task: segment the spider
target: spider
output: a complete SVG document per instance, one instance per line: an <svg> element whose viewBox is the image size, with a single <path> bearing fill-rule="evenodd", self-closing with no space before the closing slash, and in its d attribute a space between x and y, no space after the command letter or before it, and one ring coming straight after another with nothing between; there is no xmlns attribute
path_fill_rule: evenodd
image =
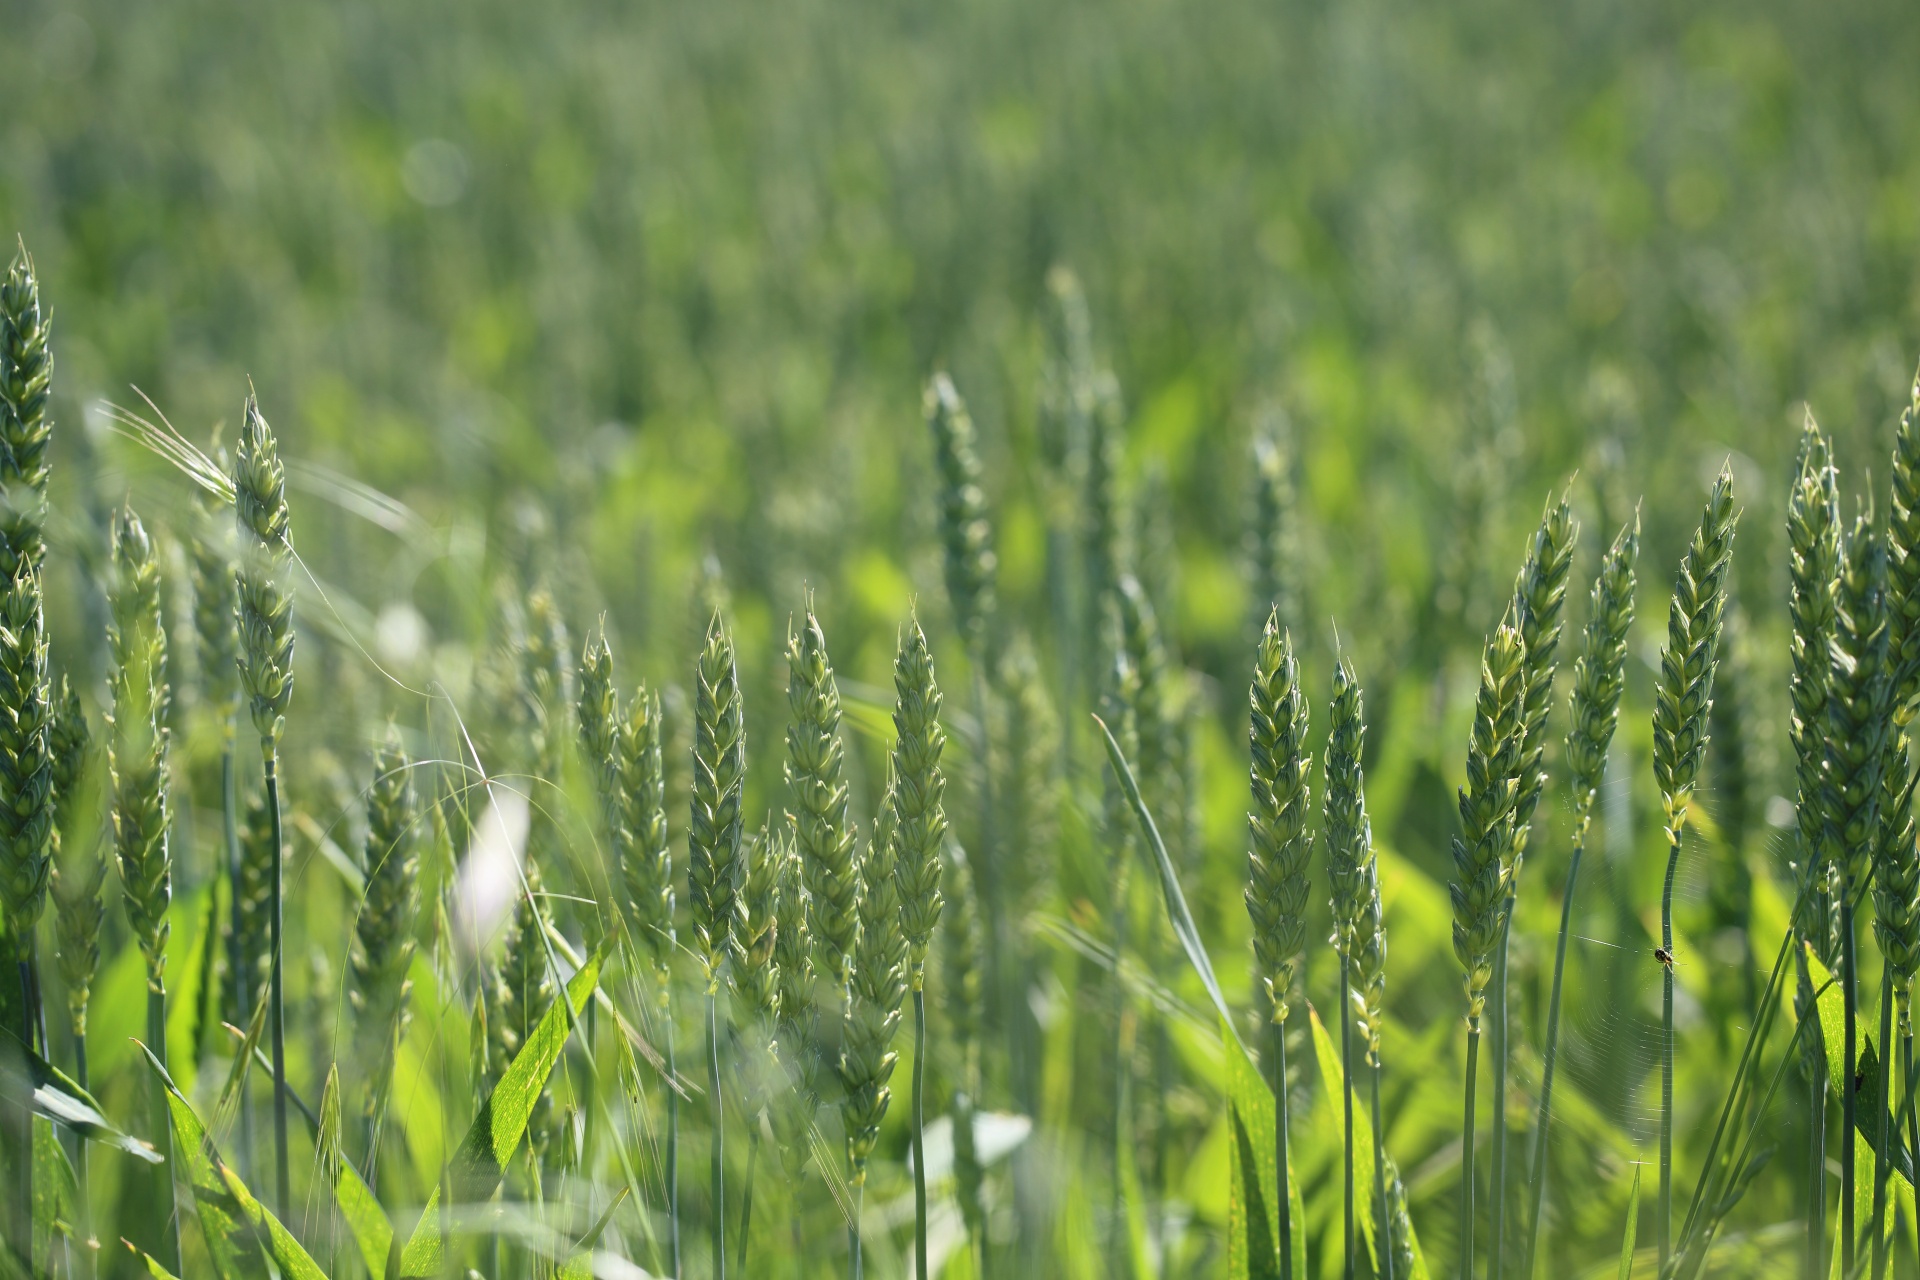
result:
<svg viewBox="0 0 1920 1280"><path fill-rule="evenodd" d="M1654 958L1670 971L1673 967L1675 962L1672 952L1663 947L1654 949Z"/></svg>

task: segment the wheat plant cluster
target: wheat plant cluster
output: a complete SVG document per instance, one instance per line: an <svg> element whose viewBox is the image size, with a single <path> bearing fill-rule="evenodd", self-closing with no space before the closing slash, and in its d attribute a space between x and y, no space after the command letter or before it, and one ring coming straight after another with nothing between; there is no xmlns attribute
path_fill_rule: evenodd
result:
<svg viewBox="0 0 1920 1280"><path fill-rule="evenodd" d="M1276 412L1257 419L1239 503L1247 615L1237 691L1210 689L1181 654L1166 495L1126 463L1127 412L1072 275L1054 271L1042 400L1047 590L1037 607L1002 589L991 431L942 372L900 414L925 462L930 590L895 597L891 689L841 677L813 584L799 584L773 651L747 662L731 583L754 566L703 565L678 666L643 670L604 615L582 611L539 518L495 568L485 647L424 676L384 664L348 583L324 582L299 554L305 501L427 537L396 499L282 456L269 387L237 388L233 438L189 439L154 405L96 408L126 454L167 463L139 508L52 510L47 491L59 396L50 301L23 247L0 284L0 906L11 964L0 984L0 1264L12 1276L351 1277L1187 1277L1883 1276L1920 1274L1912 1001L1920 912L1910 728L1920 708L1920 383L1892 431L1892 458L1846 481L1811 414L1783 477L1787 568L1777 609L1733 599L1742 498L1722 468L1671 563L1651 564L1625 477L1573 478L1548 497L1461 689L1455 781L1419 793L1444 857L1423 864L1375 835L1367 789L1410 785L1369 718L1406 715L1404 695L1369 697L1359 637L1378 619L1314 619L1294 429ZM1755 637L1779 633L1784 723L1767 733ZM1629 875L1635 796L1661 841L1656 876ZM49 641L50 612L98 631L72 653ZM1234 725L1234 750L1210 754L1200 727L1214 714ZM1778 739L1788 757L1773 801L1760 749Z"/></svg>

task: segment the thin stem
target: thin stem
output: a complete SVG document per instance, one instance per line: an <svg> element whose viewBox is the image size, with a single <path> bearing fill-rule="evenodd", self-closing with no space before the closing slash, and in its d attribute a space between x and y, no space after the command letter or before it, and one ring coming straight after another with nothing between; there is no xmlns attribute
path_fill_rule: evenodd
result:
<svg viewBox="0 0 1920 1280"><path fill-rule="evenodd" d="M1474 1205L1475 1175L1474 1168L1476 1085L1480 1033L1479 1018L1469 1016L1462 1138L1461 1186L1459 1232L1459 1252L1460 1258L1458 1280L1473 1280L1474 1246Z"/></svg>
<svg viewBox="0 0 1920 1280"><path fill-rule="evenodd" d="M1824 1280L1826 1272L1826 1250L1824 1236L1824 1218L1826 1207L1825 1132L1827 1083L1826 1079L1825 1056L1820 1054L1809 1077L1809 1169L1807 1217L1808 1233L1805 1263L1805 1280Z"/></svg>
<svg viewBox="0 0 1920 1280"><path fill-rule="evenodd" d="M154 1167L158 1193L154 1210L159 1222L157 1258L177 1275L180 1270L180 1246L177 1214L173 1191L173 1154L171 1120L165 1086L155 1077L151 1088L153 1143L162 1158L162 1163ZM165 991L157 976L150 975L147 1004L147 1032L151 1050L164 1069L167 1064Z"/></svg>
<svg viewBox="0 0 1920 1280"><path fill-rule="evenodd" d="M852 1187L853 1201L853 1212L848 1224L849 1262L849 1280L863 1280L863 1249L860 1223L863 1212L864 1190L864 1177Z"/></svg>
<svg viewBox="0 0 1920 1280"><path fill-rule="evenodd" d="M912 993L914 1020L914 1060L912 1077L911 1134L915 1204L915 1274L918 1280L930 1280L927 1241L928 1217L925 1167L923 1101L926 1036L925 992L923 987L916 987Z"/></svg>
<svg viewBox="0 0 1920 1280"><path fill-rule="evenodd" d="M742 1203L741 1222L737 1258L740 1269L745 1270L754 1201L754 1179L761 1136L757 1114L749 1130L749 1149Z"/></svg>
<svg viewBox="0 0 1920 1280"><path fill-rule="evenodd" d="M226 724L221 763L222 813L230 902L229 968L232 976L236 1022L245 1027L251 1018L252 1006L249 996L247 949L244 915L240 898L241 856L238 832L237 784L235 766L233 717L229 716ZM253 1121L250 1089L242 1087L239 1099L239 1164L243 1179L252 1179Z"/></svg>
<svg viewBox="0 0 1920 1280"><path fill-rule="evenodd" d="M33 1159L32 1111L25 1099L21 1098L7 1103L8 1146L11 1163L10 1229L9 1240L28 1272L32 1271L32 1231L33 1209L31 1178ZM31 984L27 960L23 954L17 962L21 1007L13 1031L23 1049L33 1044Z"/></svg>
<svg viewBox="0 0 1920 1280"><path fill-rule="evenodd" d="M1490 1239L1489 1280L1502 1280L1504 1267L1505 1213L1507 1198L1507 1077L1509 1057L1508 966L1511 915L1514 903L1511 894L1504 903L1493 976L1491 1052L1492 1098L1491 1132L1492 1156L1490 1203Z"/></svg>
<svg viewBox="0 0 1920 1280"><path fill-rule="evenodd" d="M1913 1038L1910 1028L1902 1034L1901 1042L1904 1122L1907 1130L1908 1149L1910 1153L1920 1153L1920 1123L1916 1123L1915 1096L1915 1086L1913 1070Z"/></svg>
<svg viewBox="0 0 1920 1280"><path fill-rule="evenodd" d="M1673 1080L1674 1063L1673 974L1671 964L1663 964L1662 1082L1661 1094L1659 1169L1660 1175L1656 1219L1657 1256L1660 1273L1664 1274L1669 1260L1671 1243ZM1662 948L1669 957L1672 952L1672 893L1680 847L1680 838L1677 832L1669 836L1669 850L1662 897Z"/></svg>
<svg viewBox="0 0 1920 1280"><path fill-rule="evenodd" d="M1547 1176L1547 1140L1550 1129L1552 1093L1556 1063L1558 1027L1565 965L1577 880L1587 837L1592 796L1590 791L1583 799L1576 820L1576 832L1563 900L1546 1024L1541 1093L1535 1132L1532 1168L1533 1198L1521 1280L1532 1280L1536 1247L1542 1223Z"/></svg>
<svg viewBox="0 0 1920 1280"><path fill-rule="evenodd" d="M1277 1019L1268 1024L1271 1047L1272 1083L1276 1107L1275 1150L1278 1200L1280 1280L1293 1280L1292 1235L1289 1159L1288 1155L1289 1125L1286 1079L1285 1025Z"/></svg>
<svg viewBox="0 0 1920 1280"><path fill-rule="evenodd" d="M82 1138L74 1143L74 1164L81 1232L80 1246L76 1252L85 1260L83 1270L87 1276L97 1275L97 1249L90 1246L93 1236L89 1183L88 1142ZM86 1036L82 1031L73 1035L75 1062L75 1079L82 1090L90 1090Z"/></svg>
<svg viewBox="0 0 1920 1280"><path fill-rule="evenodd" d="M668 1203L668 1226L671 1280L681 1280L682 1270L680 1187L678 1175L679 1153L679 1098L674 1027L671 1011L669 989L663 977L661 988L661 1003L665 1060L668 1080L667 1097L667 1126L664 1173Z"/></svg>
<svg viewBox="0 0 1920 1280"><path fill-rule="evenodd" d="M1384 1115L1381 1103L1381 1087L1382 1065L1376 1057L1370 1068L1370 1102L1373 1126L1373 1149L1375 1180L1375 1252L1380 1280L1395 1280L1392 1224L1388 1210L1385 1169Z"/></svg>
<svg viewBox="0 0 1920 1280"><path fill-rule="evenodd" d="M291 1205L286 1092L283 961L283 893L284 851L277 771L277 748L270 738L263 740L266 800L271 824L271 862L269 922L270 975L269 980L269 1016L274 1090L273 1111L276 1209L283 1222L288 1220Z"/></svg>
<svg viewBox="0 0 1920 1280"><path fill-rule="evenodd" d="M1343 1230L1343 1274L1346 1280L1352 1280L1355 1275L1355 1217L1354 1136L1351 1019L1349 1015L1350 997L1350 960L1343 951L1340 966L1340 1029L1344 1132L1343 1151L1344 1155L1343 1174L1344 1207Z"/></svg>
<svg viewBox="0 0 1920 1280"><path fill-rule="evenodd" d="M1841 1275L1851 1277L1854 1273L1856 1249L1855 1192L1855 1090L1852 1086L1857 1072L1856 1048L1857 1038L1857 953L1854 924L1854 887L1843 877L1841 887L1842 946L1843 950L1844 1063L1845 1073L1840 1090L1842 1109Z"/></svg>
<svg viewBox="0 0 1920 1280"><path fill-rule="evenodd" d="M1887 1236L1881 1226L1887 1210L1888 1177L1890 1166L1888 1157L1890 1090L1892 1057L1888 1050L1891 1043L1893 1002L1892 997L1892 967L1889 963L1883 969L1878 1072L1877 1136L1871 1221L1872 1239L1872 1279L1882 1280L1887 1263Z"/></svg>
<svg viewBox="0 0 1920 1280"><path fill-rule="evenodd" d="M712 1270L713 1280L725 1280L725 1234L723 1145L724 1141L724 1109L720 1077L717 1020L717 992L710 987L707 996L707 1062L711 1118L710 1175Z"/></svg>

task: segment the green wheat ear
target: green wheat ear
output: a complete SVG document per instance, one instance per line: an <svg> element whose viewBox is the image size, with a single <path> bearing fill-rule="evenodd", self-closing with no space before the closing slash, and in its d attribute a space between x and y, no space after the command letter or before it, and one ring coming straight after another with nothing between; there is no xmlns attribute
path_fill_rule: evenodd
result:
<svg viewBox="0 0 1920 1280"><path fill-rule="evenodd" d="M1570 508L1571 487L1555 501L1550 502L1530 545L1514 589L1509 618L1518 629L1526 654L1526 689L1522 720L1523 737L1520 778L1515 810L1516 837L1513 857L1517 861L1524 853L1528 830L1546 780L1542 765L1548 716L1551 706L1556 654L1562 628L1562 613L1579 528Z"/></svg>
<svg viewBox="0 0 1920 1280"><path fill-rule="evenodd" d="M218 520L225 506L215 495L201 490L188 548L195 632L198 648L201 695L212 718L229 733L239 700L239 665L238 578L228 532ZM214 459L224 472L231 469L225 451L217 448Z"/></svg>
<svg viewBox="0 0 1920 1280"><path fill-rule="evenodd" d="M1634 611L1635 565L1639 548L1639 516L1637 510L1632 524L1623 527L1606 554L1591 593L1583 652L1575 662L1570 706L1572 723L1565 741L1570 779L1576 806L1576 820L1584 830L1604 774L1624 687L1627 644Z"/></svg>
<svg viewBox="0 0 1920 1280"><path fill-rule="evenodd" d="M1296 527L1295 496L1293 483L1291 430L1285 414L1276 407L1265 408L1255 426L1252 444L1252 490L1251 513L1247 537L1256 605L1268 609L1284 629L1300 621L1296 577L1300 556Z"/></svg>
<svg viewBox="0 0 1920 1280"><path fill-rule="evenodd" d="M780 877L787 855L779 829L763 825L757 833L743 843L744 876L731 935L733 955L728 977L743 1010L766 1032L769 1040L779 1008L780 988L777 961L780 896Z"/></svg>
<svg viewBox="0 0 1920 1280"><path fill-rule="evenodd" d="M239 884L236 890L240 909L242 955L251 967L247 989L255 998L264 996L271 966L269 941L272 867L274 852L272 817L263 793L255 792L247 796L239 834L241 853Z"/></svg>
<svg viewBox="0 0 1920 1280"><path fill-rule="evenodd" d="M790 1181L798 1177L809 1156L808 1134L816 1109L805 1092L814 1002L812 945L808 930L808 902L800 856L789 831L775 833L776 892L773 966L776 988L775 1048L791 1088L788 1098L770 1113L784 1172Z"/></svg>
<svg viewBox="0 0 1920 1280"><path fill-rule="evenodd" d="M236 511L244 546L239 576L240 673L264 754L271 754L283 729L294 681L292 659L295 636L292 615L292 597L287 580L292 554L284 471L273 434L251 393L246 400L233 474Z"/></svg>
<svg viewBox="0 0 1920 1280"><path fill-rule="evenodd" d="M1836 584L1839 566L1840 524L1837 483L1824 436L1808 413L1800 442L1801 464L1789 495L1787 524L1790 580L1791 665L1789 734L1795 754L1797 857L1801 877L1816 886L1825 872L1821 790L1825 760L1830 647L1836 624ZM1809 893L1797 926L1803 937L1814 940L1824 958L1831 958L1826 921L1815 918L1824 903L1821 893Z"/></svg>
<svg viewBox="0 0 1920 1280"><path fill-rule="evenodd" d="M50 345L50 317L43 311L34 263L22 244L0 284L0 580L13 578L25 564L38 573L45 556L44 528L47 515L48 447L53 429L49 409L53 360Z"/></svg>
<svg viewBox="0 0 1920 1280"><path fill-rule="evenodd" d="M1358 939L1366 887L1373 860L1370 825L1365 806L1361 758L1366 730L1361 688L1344 656L1336 664L1326 759L1325 833L1334 931L1331 941L1339 955L1353 960Z"/></svg>
<svg viewBox="0 0 1920 1280"><path fill-rule="evenodd" d="M1920 375L1916 376L1908 406L1899 420L1893 455L1890 513L1887 527L1889 652L1893 712L1899 724L1911 723L1920 694Z"/></svg>
<svg viewBox="0 0 1920 1280"><path fill-rule="evenodd" d="M1849 894L1857 898L1872 872L1872 855L1878 841L1878 809L1889 727L1887 669L1886 552L1868 510L1859 517L1843 549L1836 603L1836 627L1831 646L1825 767L1821 797L1826 826L1827 855L1843 874Z"/></svg>
<svg viewBox="0 0 1920 1280"><path fill-rule="evenodd" d="M24 963L33 956L35 930L44 905L49 873L54 813L54 754L51 736L54 714L49 683L47 646L38 577L29 561L0 591L0 828L0 904L16 958Z"/></svg>
<svg viewBox="0 0 1920 1280"><path fill-rule="evenodd" d="M53 842L56 858L49 880L55 907L55 934L59 973L67 994L71 1030L76 1037L84 1038L91 989L100 961L100 935L104 914L103 886L108 864L94 845L98 821L93 809L99 799L95 772L96 750L87 718L78 697L63 676L51 731L56 819Z"/></svg>
<svg viewBox="0 0 1920 1280"><path fill-rule="evenodd" d="M390 726L373 759L374 774L367 804L366 885L350 957L352 980L350 1000L356 1016L356 1059L370 1071L364 1106L367 1117L378 1115L391 1075L393 1055L407 1025L410 966L415 952L415 925L419 910L419 861L414 834L419 815L411 768L397 731Z"/></svg>
<svg viewBox="0 0 1920 1280"><path fill-rule="evenodd" d="M1456 956L1463 966L1470 1024L1477 1025L1484 1006L1500 932L1499 923L1507 889L1506 870L1514 836L1514 817L1522 746L1521 723L1525 685L1524 643L1517 629L1503 624L1486 643L1467 762L1467 785L1459 790L1459 809L1463 831L1452 843L1456 877L1450 886L1453 914L1452 938Z"/></svg>
<svg viewBox="0 0 1920 1280"><path fill-rule="evenodd" d="M891 815L897 783L891 782L860 870L859 928L846 1018L842 1035L841 1076L846 1095L842 1105L852 1184L864 1186L868 1164L891 1099L890 1080L898 1057L892 1048L906 992L907 945L895 879L897 840Z"/></svg>
<svg viewBox="0 0 1920 1280"><path fill-rule="evenodd" d="M163 726L170 695L166 679L166 644L161 622L158 556L137 515L128 508L117 519L114 534L115 573L110 602L113 623L109 641L115 663L110 683L114 699L109 759L114 798L112 820L129 921L146 960L149 988L162 991L171 889L171 861L168 846L168 732Z"/></svg>
<svg viewBox="0 0 1920 1280"><path fill-rule="evenodd" d="M1875 929L1888 966L1900 1035L1905 1039L1911 1035L1911 989L1916 970L1920 970L1920 851L1916 847L1911 797L1906 792L1912 781L1909 730L1914 712L1914 682L1920 675L1920 500L1920 381L1916 381L1912 402L1900 420L1894 451L1891 511L1886 533L1889 684L1893 727L1887 738L1880 793L1878 833L1874 867Z"/></svg>
<svg viewBox="0 0 1920 1280"><path fill-rule="evenodd" d="M1654 772L1662 797L1669 840L1677 841L1684 826L1708 737L1708 714L1726 599L1726 585L1737 518L1733 505L1730 472L1723 469L1710 491L1703 516L1677 575L1669 618L1668 639L1656 688L1654 723Z"/></svg>
<svg viewBox="0 0 1920 1280"><path fill-rule="evenodd" d="M1309 714L1289 636L1281 627L1278 606L1270 612L1260 644L1250 695L1251 794L1248 884L1244 894L1253 924L1253 943L1260 976L1266 987L1273 1022L1285 1023L1298 960L1304 948L1312 841L1307 828L1310 799L1310 755L1305 747Z"/></svg>
<svg viewBox="0 0 1920 1280"><path fill-rule="evenodd" d="M940 480L940 525L945 554L946 584L957 628L976 654L981 651L995 606L996 557L992 547L993 533L986 506L973 422L950 378L942 372L931 379L923 396L924 414L935 443L935 458Z"/></svg>
<svg viewBox="0 0 1920 1280"><path fill-rule="evenodd" d="M693 781L689 833L689 900L694 950L706 970L708 994L716 993L730 947L739 883L742 816L741 809L745 759L743 711L733 641L718 615L714 615L697 666L694 716Z"/></svg>
<svg viewBox="0 0 1920 1280"><path fill-rule="evenodd" d="M940 849L947 825L942 803L945 784L940 762L946 736L939 722L942 699L926 639L916 620L910 622L899 643L894 672L897 699L894 717L896 739L892 755L894 781L892 815L897 849L896 872L901 924L907 947L908 983L913 991L923 990L927 955L943 907Z"/></svg>
<svg viewBox="0 0 1920 1280"><path fill-rule="evenodd" d="M848 983L857 928L858 874L854 858L855 835L848 817L848 792L844 777L844 749L839 732L842 706L819 621L809 609L799 630L790 632L788 644L790 720L786 738L788 759L785 768L791 819L807 889L809 933L814 947L814 970L822 980L843 991Z"/></svg>

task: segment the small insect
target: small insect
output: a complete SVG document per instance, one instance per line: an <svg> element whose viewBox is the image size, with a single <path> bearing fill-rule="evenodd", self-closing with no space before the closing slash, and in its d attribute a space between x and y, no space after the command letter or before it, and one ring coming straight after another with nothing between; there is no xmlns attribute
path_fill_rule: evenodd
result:
<svg viewBox="0 0 1920 1280"><path fill-rule="evenodd" d="M1673 967L1675 962L1672 952L1663 947L1655 948L1654 958L1670 971Z"/></svg>

